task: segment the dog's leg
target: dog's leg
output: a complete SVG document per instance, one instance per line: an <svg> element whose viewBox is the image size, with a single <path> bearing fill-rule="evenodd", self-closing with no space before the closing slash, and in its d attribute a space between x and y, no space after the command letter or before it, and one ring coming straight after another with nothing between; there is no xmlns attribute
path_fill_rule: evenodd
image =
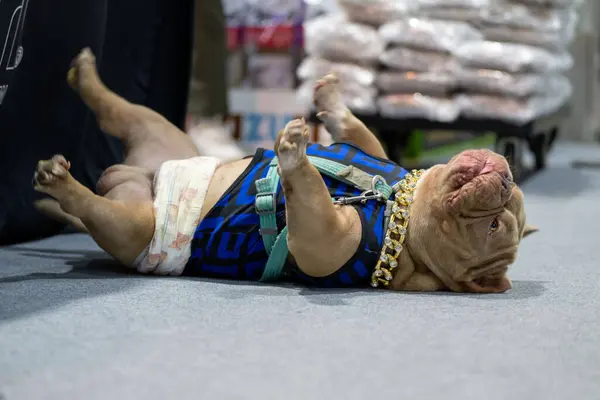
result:
<svg viewBox="0 0 600 400"><path fill-rule="evenodd" d="M78 232L85 233L89 233L86 227L80 219L65 212L61 207L59 202L52 198L44 198L34 202L34 207L43 214L65 225L69 225L76 229Z"/></svg>
<svg viewBox="0 0 600 400"><path fill-rule="evenodd" d="M199 156L198 152L190 137L180 130L159 114L146 107L131 103L113 92L104 85L97 72L95 58L90 49L86 48L75 58L67 76L68 83L80 96L84 102L92 111L95 115L99 125L105 133L119 138L123 141L126 152L125 164L150 169L154 171L165 161L173 159L184 159Z"/></svg>
<svg viewBox="0 0 600 400"><path fill-rule="evenodd" d="M50 195L59 202L61 208L70 215L80 220L98 245L117 260L127 265L132 265L136 258L147 246L151 241L154 230L154 216L152 202L140 200L136 201L118 201L96 195L87 188L73 178L69 172L70 164L63 156L57 155L51 159L39 162L36 171L34 179L35 190Z"/></svg>
<svg viewBox="0 0 600 400"><path fill-rule="evenodd" d="M319 172L309 161L306 154L306 149L309 138L309 130L303 119L290 121L278 137L275 146L279 161L279 170L282 186L286 200L286 214L288 230L288 247L299 268L309 276L318 277L326 276L334 272L350 259L358 247L361 236L361 225L359 216L353 207L333 205L329 192Z"/></svg>
<svg viewBox="0 0 600 400"><path fill-rule="evenodd" d="M317 81L314 91L313 98L317 113L318 118L322 121L326 129L336 141L347 141L355 144L371 155L382 158L388 158L378 138L345 106L339 88L340 80L335 74L329 74Z"/></svg>
<svg viewBox="0 0 600 400"><path fill-rule="evenodd" d="M98 76L94 54L88 49L84 49L74 60L67 76L68 83L80 96L84 102L94 113L100 126L105 133L119 138L123 141L125 149L125 165L111 167L103 174L98 183L98 193L112 200L127 201L152 201L151 185L154 173L163 162L172 159L184 159L199 155L191 139L160 115L146 107L130 103L107 88ZM87 227L80 219L65 212L57 201L50 199L43 199L34 204L38 210L53 219L73 225L78 231L87 232Z"/></svg>

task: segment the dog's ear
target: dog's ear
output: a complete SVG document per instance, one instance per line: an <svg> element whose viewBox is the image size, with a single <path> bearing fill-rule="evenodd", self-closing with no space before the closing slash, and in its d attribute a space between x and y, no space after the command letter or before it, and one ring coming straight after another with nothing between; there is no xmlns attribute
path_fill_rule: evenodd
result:
<svg viewBox="0 0 600 400"><path fill-rule="evenodd" d="M522 238L524 238L534 233L539 231L539 228L533 226L528 224L526 224L526 225L523 232Z"/></svg>

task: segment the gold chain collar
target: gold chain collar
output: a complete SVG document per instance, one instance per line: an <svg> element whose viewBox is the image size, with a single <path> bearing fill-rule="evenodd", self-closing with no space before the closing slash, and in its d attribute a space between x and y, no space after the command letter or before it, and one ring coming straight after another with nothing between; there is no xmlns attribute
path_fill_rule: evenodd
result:
<svg viewBox="0 0 600 400"><path fill-rule="evenodd" d="M426 170L413 170L409 173L396 185L398 189L395 194L394 203L390 220L379 259L371 278L371 286L375 287L384 286L388 286L392 280L394 275L394 271L398 266L398 261L406 237L409 218L410 205L413 203L413 195L418 181Z"/></svg>

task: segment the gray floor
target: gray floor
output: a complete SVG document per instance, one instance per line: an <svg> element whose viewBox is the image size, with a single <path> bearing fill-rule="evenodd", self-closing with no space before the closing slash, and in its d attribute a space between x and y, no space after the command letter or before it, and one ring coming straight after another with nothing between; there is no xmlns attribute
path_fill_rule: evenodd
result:
<svg viewBox="0 0 600 400"><path fill-rule="evenodd" d="M493 296L437 294L398 294L369 291L325 291L171 278L149 278L124 274L85 236L71 235L0 250L0 391L6 400L61 399L383 399L600 399L600 264L598 260L600 217L600 171L571 169L568 162L579 156L600 160L600 149L562 145L554 151L550 168L524 186L530 221L541 228L541 232L525 241L513 271L514 289L508 294Z"/></svg>

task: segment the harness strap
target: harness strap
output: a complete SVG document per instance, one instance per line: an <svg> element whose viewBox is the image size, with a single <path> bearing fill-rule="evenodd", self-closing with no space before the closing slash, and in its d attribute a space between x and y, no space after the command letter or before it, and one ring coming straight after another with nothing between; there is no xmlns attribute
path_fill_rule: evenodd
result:
<svg viewBox="0 0 600 400"><path fill-rule="evenodd" d="M257 193L255 199L255 208L260 220L260 227L259 231L263 239L266 251L270 255L277 238L278 232L276 220L276 197L280 179L277 170L277 157L274 157L270 164L269 170L265 178L260 179L255 182Z"/></svg>
<svg viewBox="0 0 600 400"><path fill-rule="evenodd" d="M327 159L312 156L308 156L309 161L322 173L336 179L349 184L363 191L371 190L372 186L373 176L353 166L349 166ZM375 186L376 189L382 193L382 197L386 199L390 198L394 192L392 188L388 184L383 181L378 181Z"/></svg>
<svg viewBox="0 0 600 400"><path fill-rule="evenodd" d="M268 256L268 260L260 280L264 282L278 279L281 273L289 252L287 244L287 225L279 234L276 219L276 197L280 179L277 169L277 157L274 157L270 163L266 177L258 180L254 183L257 189L255 201L255 208L260 220L260 231ZM372 190L373 176L353 166L349 166L330 160L318 157L308 156L309 161L322 173L336 179L351 185L363 191ZM378 180L374 187L382 194L382 199L388 200L395 191L384 181Z"/></svg>
<svg viewBox="0 0 600 400"><path fill-rule="evenodd" d="M285 264L289 251L287 243L287 236L288 228L286 225L282 230L276 240L269 257L262 275L260 281L264 282L277 280L280 277L282 269Z"/></svg>

